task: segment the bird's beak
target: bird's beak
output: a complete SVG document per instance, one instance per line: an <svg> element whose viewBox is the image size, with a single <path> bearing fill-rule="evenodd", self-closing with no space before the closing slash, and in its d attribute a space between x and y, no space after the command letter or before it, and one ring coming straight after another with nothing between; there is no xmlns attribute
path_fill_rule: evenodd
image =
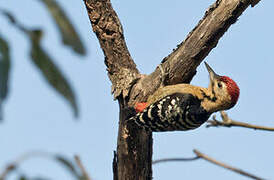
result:
<svg viewBox="0 0 274 180"><path fill-rule="evenodd" d="M213 83L214 81L215 80L220 78L220 76L219 75L215 73L211 67L205 62L205 65L208 71L210 78L211 85Z"/></svg>

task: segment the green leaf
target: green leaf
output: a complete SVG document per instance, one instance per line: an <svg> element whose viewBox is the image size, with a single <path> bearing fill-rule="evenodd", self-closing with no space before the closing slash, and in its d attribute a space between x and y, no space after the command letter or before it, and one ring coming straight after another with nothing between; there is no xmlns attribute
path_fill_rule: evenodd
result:
<svg viewBox="0 0 274 180"><path fill-rule="evenodd" d="M82 55L85 55L86 53L85 47L84 46L80 39L79 35L77 33L72 24L69 20L67 16L63 10L55 0L41 0L46 6L51 14L62 36L62 42L66 45L70 46L76 52Z"/></svg>
<svg viewBox="0 0 274 180"><path fill-rule="evenodd" d="M36 66L40 70L44 77L53 88L63 96L65 97L65 98L70 104L73 109L75 117L79 116L78 115L78 108L76 103L76 99L73 91L68 82L57 66L55 65L49 56L42 48L40 45L40 40L42 37L42 31L40 30L32 30L34 31L29 31L29 35L30 33L32 47L31 48L31 55L30 53L33 62Z"/></svg>
<svg viewBox="0 0 274 180"><path fill-rule="evenodd" d="M55 160L56 160L60 163L66 168L78 179L80 177L77 171L75 166L74 166L73 162L69 160L62 156L58 155L55 156Z"/></svg>
<svg viewBox="0 0 274 180"><path fill-rule="evenodd" d="M0 36L0 119L2 119L2 110L1 105L2 107L2 102L4 101L7 96L8 92L9 70L10 72L10 56L9 47L7 41L2 38L2 36Z"/></svg>
<svg viewBox="0 0 274 180"><path fill-rule="evenodd" d="M8 18L12 24L27 35L28 35L31 41L31 52L30 54L34 63L42 73L44 77L52 87L64 97L70 104L73 109L75 117L79 116L78 115L78 109L75 96L73 91L68 82L59 69L53 62L49 56L42 48L40 45L40 41L42 37L43 34L41 30L30 30L19 23L13 15L9 12L5 10L1 9L0 8L0 12ZM5 47L6 46L3 46L4 52L6 52ZM5 80L5 76L2 76L4 80ZM1 82L1 77L0 79L0 84ZM1 106L1 102L0 100L0 104ZM1 74L1 69L0 72Z"/></svg>

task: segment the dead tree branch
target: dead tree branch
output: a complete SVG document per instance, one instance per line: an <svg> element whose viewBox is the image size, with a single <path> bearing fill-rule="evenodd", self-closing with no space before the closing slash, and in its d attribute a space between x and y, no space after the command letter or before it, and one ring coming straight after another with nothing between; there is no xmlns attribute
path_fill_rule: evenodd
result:
<svg viewBox="0 0 274 180"><path fill-rule="evenodd" d="M226 169L230 170L234 172L250 178L257 180L262 180L264 179L257 176L253 175L242 170L228 165L218 161L206 155L195 149L193 150L196 155L201 158L216 165L220 166Z"/></svg>
<svg viewBox="0 0 274 180"><path fill-rule="evenodd" d="M234 127L240 127L252 129L256 130L273 131L274 131L274 128L272 127L268 127L264 126L254 125L246 123L233 120L232 119L228 117L227 113L223 111L220 112L222 120L223 121L218 121L216 118L216 116L213 116L213 120L208 120L207 123L206 127L229 127L227 128Z"/></svg>
<svg viewBox="0 0 274 180"><path fill-rule="evenodd" d="M120 110L119 131L117 147L117 157L113 163L117 163L113 169L116 170L115 174L119 180L144 179L152 179L151 161L152 151L152 134L139 129L133 125L128 126L124 123L127 116L125 109L129 106L133 106L137 102L145 101L161 84L160 75L160 70L157 68L152 74L146 76L139 73L134 62L131 57L125 42L122 26L117 15L113 9L110 0L84 0L93 30L95 32L105 56L105 62L109 77L112 83L112 90L114 97L119 100ZM165 84L189 83L195 74L197 67L213 48L217 45L218 41L227 30L238 18L250 4L255 5L253 1L249 0L217 0L206 12L204 16L183 42L176 47L178 48L162 61L162 67L168 75Z"/></svg>
<svg viewBox="0 0 274 180"><path fill-rule="evenodd" d="M183 161L192 161L197 160L201 157L195 156L197 157L187 158L168 158L160 159L153 161L153 164L155 164L167 162L176 162L180 161L178 162Z"/></svg>
<svg viewBox="0 0 274 180"><path fill-rule="evenodd" d="M196 157L188 158L171 158L161 159L153 161L153 164L161 163L166 162L181 161L185 162L186 161L191 161L201 159L203 159L214 164L229 170L242 175L248 177L252 179L259 180L263 180L263 178L259 177L242 170L228 165L218 161L206 155L195 149L193 151L196 155Z"/></svg>
<svg viewBox="0 0 274 180"><path fill-rule="evenodd" d="M181 44L179 44L175 50L162 61L162 66L165 71L168 74L166 83L169 84L185 83L189 83L195 74L198 66L202 61L217 44L219 40L227 30L230 26L236 22L238 18L251 3L251 0L218 0L207 9L204 16ZM135 98L130 100L130 104L134 104L136 99L144 100L143 97L147 97L147 94L151 94L159 87L160 83L160 71L158 68L148 76L144 78L142 78L133 90L131 96Z"/></svg>
<svg viewBox="0 0 274 180"><path fill-rule="evenodd" d="M252 0L251 6L253 7L259 3L261 1L259 0Z"/></svg>

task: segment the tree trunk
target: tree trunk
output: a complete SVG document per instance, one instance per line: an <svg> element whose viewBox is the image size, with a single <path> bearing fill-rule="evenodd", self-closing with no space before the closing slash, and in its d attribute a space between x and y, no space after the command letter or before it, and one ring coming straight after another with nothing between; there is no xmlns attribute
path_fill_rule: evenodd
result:
<svg viewBox="0 0 274 180"><path fill-rule="evenodd" d="M124 109L122 100L119 99L120 109L119 133L118 137L117 152L118 156L117 157L118 166L117 170L118 180L128 180L132 179L139 180L148 180L152 179L152 171L151 167L152 159L152 133L146 131L139 128L134 124L126 124L125 122L127 115L127 109Z"/></svg>

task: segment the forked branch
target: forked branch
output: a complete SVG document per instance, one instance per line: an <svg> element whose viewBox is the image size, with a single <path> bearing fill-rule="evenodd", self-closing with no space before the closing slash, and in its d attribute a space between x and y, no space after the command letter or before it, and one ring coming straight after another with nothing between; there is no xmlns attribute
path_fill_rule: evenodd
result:
<svg viewBox="0 0 274 180"><path fill-rule="evenodd" d="M111 5L110 0L84 0L93 30L95 32L105 56L105 62L109 77L112 83L112 91L114 94L114 98L118 98L120 107L120 112L119 131L117 147L117 156L114 160L114 173L119 180L142 179L152 179L151 161L152 151L152 134L139 129L133 126L127 126L125 122L126 114L122 111L128 106L134 106L136 102L146 101L149 96L157 90L161 83L160 69L156 68L154 72L149 75L141 75L131 57L125 42L122 26L117 15ZM165 72L167 72L166 84L189 83L195 74L198 66L202 61L217 44L219 40L231 25L236 22L238 18L246 9L250 5L254 6L259 0L217 0L213 5L209 7L204 16L181 44L179 44L175 50L162 61L162 66Z"/></svg>

